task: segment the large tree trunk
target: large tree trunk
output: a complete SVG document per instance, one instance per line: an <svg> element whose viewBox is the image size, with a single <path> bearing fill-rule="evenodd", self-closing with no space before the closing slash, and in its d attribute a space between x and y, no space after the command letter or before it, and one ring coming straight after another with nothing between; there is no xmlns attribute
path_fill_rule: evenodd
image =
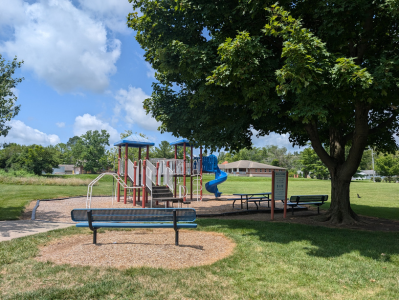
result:
<svg viewBox="0 0 400 300"><path fill-rule="evenodd" d="M331 205L329 209L325 215L320 219L323 221L327 221L336 224L349 224L356 223L359 219L356 213L351 209L350 202L350 188L351 178L346 178L342 175L340 173L341 166L336 166L331 172Z"/></svg>
<svg viewBox="0 0 400 300"><path fill-rule="evenodd" d="M350 194L349 196L351 178L355 173L361 161L363 152L367 144L368 130L368 107L358 103L355 107L355 130L350 134L344 135L343 126L340 130L340 126L332 126L329 131L329 143L330 153L328 154L321 143L318 132L318 127L316 123L308 123L305 127L310 139L313 148L323 162L329 169L331 177L331 205L328 211L322 220L337 224L344 223L349 224L356 223L360 220L350 206ZM351 146L347 160L345 157L345 150L346 144L351 140Z"/></svg>

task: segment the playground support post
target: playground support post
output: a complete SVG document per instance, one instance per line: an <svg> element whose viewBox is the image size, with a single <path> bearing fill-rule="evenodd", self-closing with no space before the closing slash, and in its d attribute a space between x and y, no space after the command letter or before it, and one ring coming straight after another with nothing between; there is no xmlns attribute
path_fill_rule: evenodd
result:
<svg viewBox="0 0 400 300"><path fill-rule="evenodd" d="M191 188L190 197L191 201L193 198L193 147L191 144L191 155L190 160L191 164L190 171L191 169L190 184L190 190Z"/></svg>
<svg viewBox="0 0 400 300"><path fill-rule="evenodd" d="M175 154L174 159L175 157L174 165L175 163L175 169L174 174L175 172L174 181L174 196L176 199L177 193L177 182L176 167L177 151L177 145L175 145Z"/></svg>
<svg viewBox="0 0 400 300"><path fill-rule="evenodd" d="M170 163L171 162L167 161L166 166L168 168L170 168ZM168 209L169 205L169 201L166 201L166 206ZM165 173L164 175L166 175Z"/></svg>
<svg viewBox="0 0 400 300"><path fill-rule="evenodd" d="M183 202L187 201L186 200L186 143L183 143L183 179L184 193L185 193L183 197Z"/></svg>
<svg viewBox="0 0 400 300"><path fill-rule="evenodd" d="M128 144L125 144L125 158L124 175L124 179L125 185L127 185L128 169ZM128 189L124 188L124 204L126 204L127 200L127 190Z"/></svg>
<svg viewBox="0 0 400 300"><path fill-rule="evenodd" d="M147 144L146 149L146 160L150 159L149 158L149 147ZM146 204L148 201L148 197L149 193L147 192L147 188L146 191Z"/></svg>
<svg viewBox="0 0 400 300"><path fill-rule="evenodd" d="M200 146L200 167L199 165L200 169L200 201L202 201L202 177L203 171L202 164L203 160L202 153L202 146Z"/></svg>
<svg viewBox="0 0 400 300"><path fill-rule="evenodd" d="M157 162L156 165L156 186L159 186L158 177L159 179L159 162ZM158 201L156 201L156 205L158 205Z"/></svg>
<svg viewBox="0 0 400 300"><path fill-rule="evenodd" d="M146 194L146 160L143 160L143 165L142 182L143 189L142 202L142 208L145 208Z"/></svg>
<svg viewBox="0 0 400 300"><path fill-rule="evenodd" d="M139 165L140 165L141 155L141 147L139 147L138 158ZM138 182L140 182L141 171L140 166L138 166L139 168L139 178L137 178ZM138 202L140 202L140 189L138 189Z"/></svg>
<svg viewBox="0 0 400 300"><path fill-rule="evenodd" d="M134 173L133 177L134 175L133 181L134 179L133 185L136 186L137 184L136 171L137 167L137 163L135 160L134 165ZM133 189L133 206L136 206L136 189Z"/></svg>
<svg viewBox="0 0 400 300"><path fill-rule="evenodd" d="M118 177L120 176L121 160L121 146L119 146L118 149L118 168L117 173ZM117 202L120 202L120 184L121 183L117 182Z"/></svg>

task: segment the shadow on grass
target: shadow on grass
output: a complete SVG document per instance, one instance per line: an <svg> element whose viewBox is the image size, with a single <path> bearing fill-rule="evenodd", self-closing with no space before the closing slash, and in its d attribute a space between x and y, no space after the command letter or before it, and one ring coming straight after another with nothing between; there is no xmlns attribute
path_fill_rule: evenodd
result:
<svg viewBox="0 0 400 300"><path fill-rule="evenodd" d="M367 205L351 204L352 209L358 214L362 215L378 217L379 218L398 220L399 218L399 208L393 207L384 207L374 206L372 207Z"/></svg>
<svg viewBox="0 0 400 300"><path fill-rule="evenodd" d="M357 252L361 255L375 260L386 261L390 260L391 255L398 255L399 251L399 236L397 232L373 232L331 228L289 223L276 223L256 221L232 220L204 219L196 220L203 230L216 230L226 233L239 240L248 237L255 237L259 240L266 243L276 243L288 245L288 249L295 249L289 244L307 241L310 245L305 248L308 255L313 256L327 258L340 256L347 253Z"/></svg>
<svg viewBox="0 0 400 300"><path fill-rule="evenodd" d="M374 206L355 204L351 203L351 207L357 214L366 216L382 218L384 219L399 220L399 208L395 207L386 207ZM325 204L320 207L320 208L324 210L328 210L330 206L330 202L326 202Z"/></svg>
<svg viewBox="0 0 400 300"><path fill-rule="evenodd" d="M24 207L18 206L8 206L6 207L1 207L0 210L0 221L9 220L18 220L24 210Z"/></svg>

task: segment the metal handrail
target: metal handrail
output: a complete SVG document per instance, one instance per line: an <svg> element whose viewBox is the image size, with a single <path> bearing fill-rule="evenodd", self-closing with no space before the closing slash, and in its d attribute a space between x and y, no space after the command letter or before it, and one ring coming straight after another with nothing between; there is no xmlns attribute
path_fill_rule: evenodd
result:
<svg viewBox="0 0 400 300"><path fill-rule="evenodd" d="M91 206L91 202L93 189L93 185L97 183L102 177L106 175L110 175L114 177L119 184L123 186L124 189L131 189L140 188L138 187L131 187L125 184L125 182L115 173L108 172L100 174L98 177L97 177L88 185L88 189L86 203L86 208L90 208ZM118 183L115 186L115 194L114 194L116 197ZM112 205L114 201L114 197L112 197Z"/></svg>

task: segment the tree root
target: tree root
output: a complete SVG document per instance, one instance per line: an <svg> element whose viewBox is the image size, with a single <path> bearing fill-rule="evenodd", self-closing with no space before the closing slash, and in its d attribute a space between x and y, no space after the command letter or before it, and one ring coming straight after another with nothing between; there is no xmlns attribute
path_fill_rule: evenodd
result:
<svg viewBox="0 0 400 300"><path fill-rule="evenodd" d="M334 225L359 225L367 223L363 221L362 221L357 214L355 214L352 210L347 214L343 214L342 212L336 211L331 211L327 210L329 211L325 214L315 218L317 221L322 222L327 222Z"/></svg>

